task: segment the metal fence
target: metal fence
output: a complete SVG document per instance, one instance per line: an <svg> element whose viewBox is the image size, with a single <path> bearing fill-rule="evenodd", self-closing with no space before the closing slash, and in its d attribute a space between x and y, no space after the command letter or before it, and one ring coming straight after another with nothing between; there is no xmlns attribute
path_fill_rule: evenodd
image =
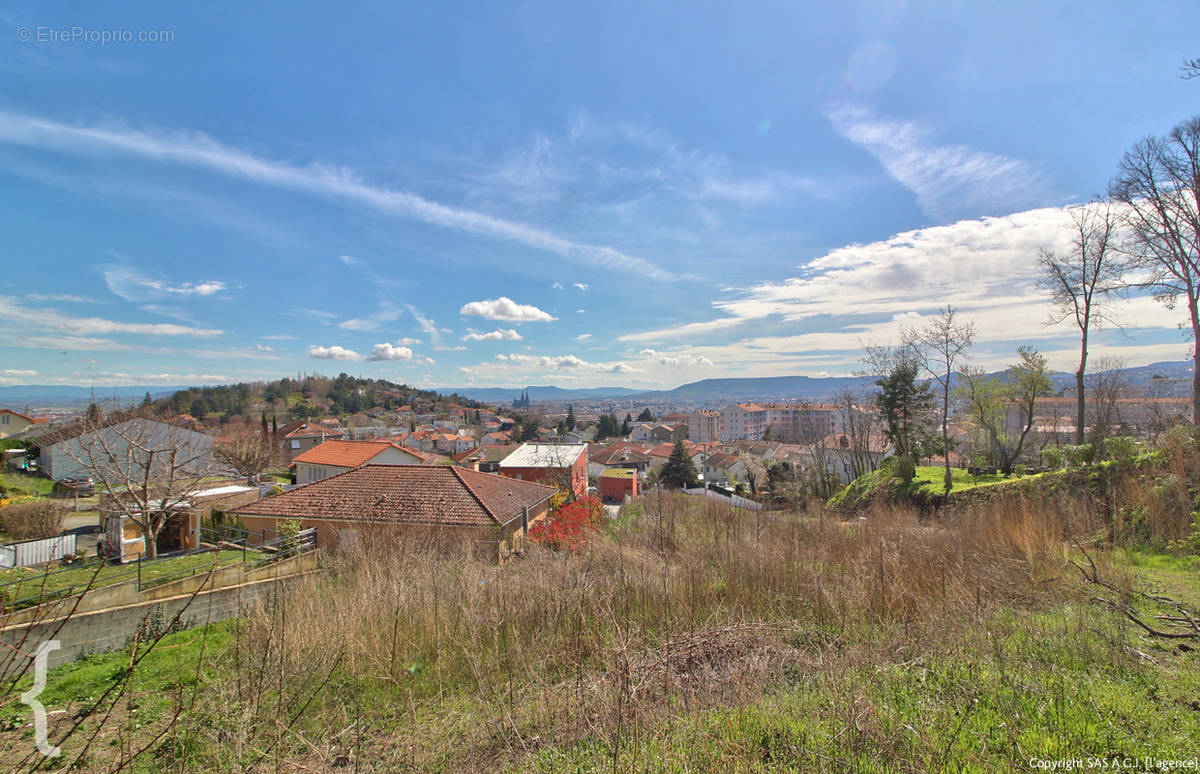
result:
<svg viewBox="0 0 1200 774"><path fill-rule="evenodd" d="M29 566L57 560L75 553L76 547L76 534L69 533L49 538L29 540L0 546L0 568L12 568Z"/></svg>

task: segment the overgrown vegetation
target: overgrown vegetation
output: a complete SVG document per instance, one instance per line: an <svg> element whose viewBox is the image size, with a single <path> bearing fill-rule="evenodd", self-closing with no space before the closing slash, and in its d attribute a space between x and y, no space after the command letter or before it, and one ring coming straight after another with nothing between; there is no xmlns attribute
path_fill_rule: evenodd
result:
<svg viewBox="0 0 1200 774"><path fill-rule="evenodd" d="M965 501L931 522L910 506L877 504L847 523L822 508L751 515L710 499L657 492L569 552L537 547L501 566L434 552L379 532L331 560L327 574L297 581L258 613L225 625L207 639L197 630L172 635L162 643L183 643L173 682L158 673L137 679L106 725L88 715L64 748L64 765L81 755L84 767L182 771L299 770L357 766L374 770L865 771L992 770L1028 767L1028 759L1107 755L1180 757L1200 734L1197 652L1145 631L1138 623L1185 633L1200 598L1194 572L1143 547L1130 556L1114 548L1147 545L1178 530L1177 515L1156 499L1151 479L1130 473L1101 498L1088 488L1062 487L1051 496L996 487L996 497ZM86 698L126 677L127 653L73 692L49 693L50 708L72 710L55 718L51 741L63 736ZM15 728L0 736L0 755L17 762L32 745L28 730ZM1111 515L1119 508L1142 508L1143 531L1118 530ZM1196 480L1182 445L1178 472ZM1173 461L1159 460L1160 480Z"/></svg>

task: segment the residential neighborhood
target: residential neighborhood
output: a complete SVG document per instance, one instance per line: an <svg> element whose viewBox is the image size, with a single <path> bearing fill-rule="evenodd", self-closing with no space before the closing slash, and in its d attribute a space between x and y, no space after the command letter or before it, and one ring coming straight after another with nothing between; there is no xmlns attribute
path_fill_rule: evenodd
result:
<svg viewBox="0 0 1200 774"><path fill-rule="evenodd" d="M1199 1L1000 3L924 0L773 2L162 3L7 0L0 12L0 234L0 771L163 774L711 774L1200 771L1200 37Z"/></svg>

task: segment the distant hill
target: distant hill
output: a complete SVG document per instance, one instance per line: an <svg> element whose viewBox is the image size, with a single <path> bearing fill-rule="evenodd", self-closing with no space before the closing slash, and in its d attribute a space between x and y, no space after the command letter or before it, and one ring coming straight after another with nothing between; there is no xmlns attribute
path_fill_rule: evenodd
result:
<svg viewBox="0 0 1200 774"><path fill-rule="evenodd" d="M780 376L744 378L713 378L685 384L669 390L640 391L617 387L585 389L565 389L553 386L532 386L519 389L495 388L437 388L438 392L445 394L453 392L477 400L504 406L521 392L527 390L533 402L546 402L616 398L650 404L694 404L714 406L742 401L822 400L832 398L846 390L859 391L873 387L874 377L830 377ZM1191 376L1191 361L1171 361L1125 369L1124 376L1135 389L1145 389L1152 377L1185 378ZM1074 386L1074 375L1067 372L1054 372L1049 377L1057 390Z"/></svg>
<svg viewBox="0 0 1200 774"><path fill-rule="evenodd" d="M141 401L147 392L154 398L172 395L177 391L189 388L185 386L146 385L93 387L65 385L21 385L21 386L0 386L0 406L9 407L28 405L42 407L86 405L92 401L94 395L98 402L115 402L119 404L136 403Z"/></svg>
<svg viewBox="0 0 1200 774"><path fill-rule="evenodd" d="M683 385L671 390L644 392L628 397L653 403L726 403L755 400L817 400L831 398L847 389L858 390L871 387L875 379L866 377L828 377L782 376L776 377L707 379Z"/></svg>
<svg viewBox="0 0 1200 774"><path fill-rule="evenodd" d="M640 391L622 387L607 387L583 389L568 389L555 386L544 385L510 389L506 388L489 388L455 387L435 388L436 392L445 395L457 394L481 402L503 406L508 404L522 392L528 391L530 400L536 402L545 402L579 400L594 400L630 396Z"/></svg>

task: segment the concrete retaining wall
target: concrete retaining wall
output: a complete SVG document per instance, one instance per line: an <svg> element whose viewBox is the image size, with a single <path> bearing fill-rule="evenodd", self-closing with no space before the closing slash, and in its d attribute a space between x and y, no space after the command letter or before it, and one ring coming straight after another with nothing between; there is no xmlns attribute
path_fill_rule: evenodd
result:
<svg viewBox="0 0 1200 774"><path fill-rule="evenodd" d="M48 665L52 667L71 662L88 654L110 651L127 646L143 622L158 607L164 623L168 623L186 606L181 619L185 626L197 626L242 615L264 602L283 584L302 576L290 574L200 592L193 597L190 592L173 596L100 610L74 614L64 621L63 617L40 619L36 623L15 624L0 628L0 641L20 648L31 655L41 641L52 638L59 641L61 649L48 653Z"/></svg>

